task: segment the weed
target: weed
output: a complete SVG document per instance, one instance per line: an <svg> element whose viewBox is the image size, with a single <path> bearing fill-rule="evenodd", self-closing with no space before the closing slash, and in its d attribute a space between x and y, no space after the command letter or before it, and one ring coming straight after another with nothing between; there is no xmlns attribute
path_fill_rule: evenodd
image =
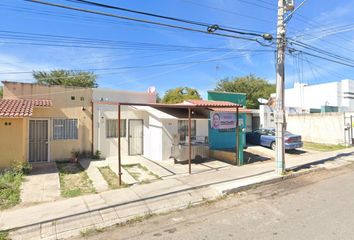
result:
<svg viewBox="0 0 354 240"><path fill-rule="evenodd" d="M107 166L105 167L100 167L98 168L102 175L105 180L108 184L111 189L115 189L119 188L128 187L129 185L124 183L123 182L121 186L119 186L119 182L118 177L111 169L111 168Z"/></svg>
<svg viewBox="0 0 354 240"><path fill-rule="evenodd" d="M96 150L95 154L91 157L94 159L101 159L101 151L97 150Z"/></svg>
<svg viewBox="0 0 354 240"><path fill-rule="evenodd" d="M0 231L0 240L10 240L9 234L8 231Z"/></svg>
<svg viewBox="0 0 354 240"><path fill-rule="evenodd" d="M339 144L337 145L324 144L309 142L304 142L304 148L306 149L310 149L318 151L331 151L343 149L347 148L348 147Z"/></svg>
<svg viewBox="0 0 354 240"><path fill-rule="evenodd" d="M9 208L19 203L20 201L20 187L22 182L23 176L22 172L10 169L0 174L0 210L4 209Z"/></svg>
<svg viewBox="0 0 354 240"><path fill-rule="evenodd" d="M95 193L95 190L92 184L92 182L89 178L87 174L81 166L76 163L57 162L57 167L58 165L60 183L61 191L62 196L67 197L74 197L85 194L90 193Z"/></svg>
<svg viewBox="0 0 354 240"><path fill-rule="evenodd" d="M93 235L97 233L100 233L104 231L104 229L100 228L90 228L80 231L80 235L85 238Z"/></svg>

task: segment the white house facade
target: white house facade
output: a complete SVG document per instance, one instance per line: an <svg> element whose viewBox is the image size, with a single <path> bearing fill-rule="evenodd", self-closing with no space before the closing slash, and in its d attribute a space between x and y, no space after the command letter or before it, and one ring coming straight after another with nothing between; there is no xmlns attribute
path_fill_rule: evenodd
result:
<svg viewBox="0 0 354 240"><path fill-rule="evenodd" d="M301 83L295 83L293 88L285 89L285 107L290 108L305 110L305 112L312 108L319 109L324 106L332 106L337 107L340 112L354 111L354 80L346 79L336 82L332 82L320 84L310 85L305 84Z"/></svg>
<svg viewBox="0 0 354 240"><path fill-rule="evenodd" d="M117 105L111 104L119 102L124 103L131 103L131 105L121 105L121 152L122 156L135 155L140 155L152 160L157 161L167 160L171 158L172 154L173 145L185 141L187 136L187 127L188 119L179 113L168 113L158 109L148 106L137 106L133 103L156 103L156 93L131 92L97 89L93 89L93 122L94 126L93 139L93 144L94 152L98 150L101 152L101 156L105 158L114 157L118 156L117 120L118 116ZM208 136L208 118L201 119L192 119L192 138L200 137L204 139Z"/></svg>

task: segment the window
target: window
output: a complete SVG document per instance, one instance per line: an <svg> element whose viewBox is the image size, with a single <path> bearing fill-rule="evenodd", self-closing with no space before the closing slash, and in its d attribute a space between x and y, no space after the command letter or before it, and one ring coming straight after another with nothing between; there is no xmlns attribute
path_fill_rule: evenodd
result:
<svg viewBox="0 0 354 240"><path fill-rule="evenodd" d="M78 120L76 119L54 119L53 122L53 138L54 140L67 139L78 139Z"/></svg>
<svg viewBox="0 0 354 240"><path fill-rule="evenodd" d="M117 128L118 130L118 124L117 119L107 119L106 122L106 137L109 138L116 138L118 137L118 133ZM121 126L120 133L121 137L125 137L126 135L126 119L120 119L121 123L120 128Z"/></svg>
<svg viewBox="0 0 354 240"><path fill-rule="evenodd" d="M188 120L178 120L178 133L180 137L180 141L186 141L186 137L188 136ZM196 135L196 120L192 120L191 123L191 138L194 139L195 139Z"/></svg>
<svg viewBox="0 0 354 240"><path fill-rule="evenodd" d="M80 97L80 101L84 101L84 97Z"/></svg>
<svg viewBox="0 0 354 240"><path fill-rule="evenodd" d="M75 96L71 96L71 100L75 100Z"/></svg>

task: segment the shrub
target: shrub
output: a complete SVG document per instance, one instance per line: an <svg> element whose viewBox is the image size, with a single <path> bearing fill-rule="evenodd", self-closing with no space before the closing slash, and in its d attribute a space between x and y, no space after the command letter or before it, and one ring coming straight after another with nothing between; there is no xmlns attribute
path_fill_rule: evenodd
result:
<svg viewBox="0 0 354 240"><path fill-rule="evenodd" d="M101 159L101 151L97 150L96 151L92 158L95 159Z"/></svg>
<svg viewBox="0 0 354 240"><path fill-rule="evenodd" d="M32 165L30 163L26 162L19 161L15 161L12 163L11 170L12 171L17 172L15 173L28 174L32 169Z"/></svg>

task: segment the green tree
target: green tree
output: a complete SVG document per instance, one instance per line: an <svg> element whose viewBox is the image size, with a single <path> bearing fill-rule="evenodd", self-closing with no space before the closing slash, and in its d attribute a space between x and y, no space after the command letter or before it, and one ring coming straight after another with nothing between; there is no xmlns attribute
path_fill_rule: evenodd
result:
<svg viewBox="0 0 354 240"><path fill-rule="evenodd" d="M176 87L178 88L171 89L166 91L166 92L162 99L162 103L180 103L184 101L184 100L197 99L201 99L200 95L197 90L192 88L186 87Z"/></svg>
<svg viewBox="0 0 354 240"><path fill-rule="evenodd" d="M0 100L3 96L3 88L4 87L0 86Z"/></svg>
<svg viewBox="0 0 354 240"><path fill-rule="evenodd" d="M216 91L233 92L242 93L246 93L246 107L252 109L258 109L259 105L258 98L263 98L268 99L271 93L274 93L276 89L274 84L272 84L263 79L251 74L251 75L240 77L227 78L219 81L215 89Z"/></svg>
<svg viewBox="0 0 354 240"><path fill-rule="evenodd" d="M65 70L62 69L58 70L53 70L48 72L46 71L33 71L33 76L37 82L37 83L41 84L52 85L57 85L72 86L85 87L94 88L98 86L96 82L97 77L93 72L81 71Z"/></svg>

